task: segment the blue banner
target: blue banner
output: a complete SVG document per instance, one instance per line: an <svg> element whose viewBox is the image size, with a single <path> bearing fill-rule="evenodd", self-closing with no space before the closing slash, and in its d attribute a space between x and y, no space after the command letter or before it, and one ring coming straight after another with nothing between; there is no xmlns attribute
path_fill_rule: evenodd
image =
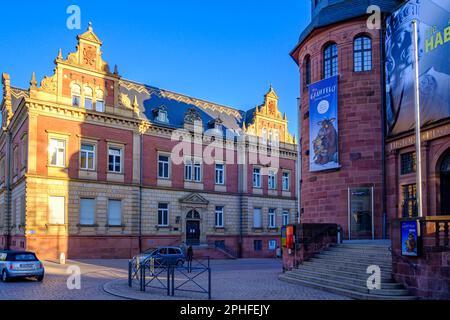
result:
<svg viewBox="0 0 450 320"><path fill-rule="evenodd" d="M389 134L396 135L414 129L415 125L414 90L414 71L413 67L414 55L412 36L412 21L416 19L418 30L419 64L419 76L421 124L426 125L450 117L450 0L410 0L388 18L386 34L386 54L387 108L386 112Z"/></svg>
<svg viewBox="0 0 450 320"><path fill-rule="evenodd" d="M310 109L310 170L311 172L335 169L340 167L338 153L338 76L334 76L309 85Z"/></svg>

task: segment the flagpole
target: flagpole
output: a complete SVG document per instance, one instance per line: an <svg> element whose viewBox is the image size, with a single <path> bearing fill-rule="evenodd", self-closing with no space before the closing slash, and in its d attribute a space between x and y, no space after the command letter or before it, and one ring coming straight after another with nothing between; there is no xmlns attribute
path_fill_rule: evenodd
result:
<svg viewBox="0 0 450 320"><path fill-rule="evenodd" d="M421 149L421 132L420 109L420 104L419 81L419 71L418 38L417 21L413 19L412 23L413 35L414 57L414 87L415 117L415 135L416 141L415 145L416 149L416 187L417 209L418 217L423 217L422 204L422 172Z"/></svg>

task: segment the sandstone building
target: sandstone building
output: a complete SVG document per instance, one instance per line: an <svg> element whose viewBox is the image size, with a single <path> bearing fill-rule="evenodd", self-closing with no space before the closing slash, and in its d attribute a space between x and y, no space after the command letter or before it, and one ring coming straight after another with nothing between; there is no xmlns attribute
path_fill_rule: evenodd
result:
<svg viewBox="0 0 450 320"><path fill-rule="evenodd" d="M90 25L88 31L79 36L76 51L64 58L61 49L55 61L54 74L43 79L39 87L34 72L27 90L11 86L9 74L3 74L2 131L0 138L0 247L33 250L43 259L56 258L63 252L70 258L128 258L142 250L159 245L176 245L186 242L224 254L246 257L266 257L274 255L274 250L279 244L281 226L295 221L297 216L296 199L296 140L288 133L287 117L278 110L278 97L271 87L262 104L247 112L124 79L102 59L101 42Z"/></svg>

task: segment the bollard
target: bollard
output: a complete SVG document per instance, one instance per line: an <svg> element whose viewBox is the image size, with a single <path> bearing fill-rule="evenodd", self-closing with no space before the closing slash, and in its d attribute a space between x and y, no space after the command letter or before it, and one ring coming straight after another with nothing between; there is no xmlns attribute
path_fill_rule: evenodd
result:
<svg viewBox="0 0 450 320"><path fill-rule="evenodd" d="M128 286L131 287L132 287L132 260L129 260L128 263Z"/></svg>
<svg viewBox="0 0 450 320"><path fill-rule="evenodd" d="M167 296L170 296L170 264L167 264Z"/></svg>

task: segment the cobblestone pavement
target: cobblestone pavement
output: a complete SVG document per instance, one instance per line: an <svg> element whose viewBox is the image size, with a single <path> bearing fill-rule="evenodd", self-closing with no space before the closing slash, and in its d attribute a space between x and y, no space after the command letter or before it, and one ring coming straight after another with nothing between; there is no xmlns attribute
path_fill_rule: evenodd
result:
<svg viewBox="0 0 450 320"><path fill-rule="evenodd" d="M207 299L207 294L200 294L181 292L176 292L176 298L168 298L164 290L148 288L146 293L139 292L136 286L129 288L127 284L127 260L78 260L76 261L69 261L64 266L50 262L45 262L46 274L44 281L40 283L30 280L16 280L6 283L0 283L0 300L39 300L43 299L56 300L90 300L135 299L155 300L166 299ZM346 299L348 298L306 287L279 281L277 277L281 270L281 265L279 261L267 259L244 259L240 260L223 260L211 261L212 275L212 298L222 300L256 300L281 299L285 300ZM67 285L68 274L65 274L69 265L78 265L81 270L81 290L68 290ZM180 274L177 281L182 281ZM199 282L203 281L200 276Z"/></svg>

